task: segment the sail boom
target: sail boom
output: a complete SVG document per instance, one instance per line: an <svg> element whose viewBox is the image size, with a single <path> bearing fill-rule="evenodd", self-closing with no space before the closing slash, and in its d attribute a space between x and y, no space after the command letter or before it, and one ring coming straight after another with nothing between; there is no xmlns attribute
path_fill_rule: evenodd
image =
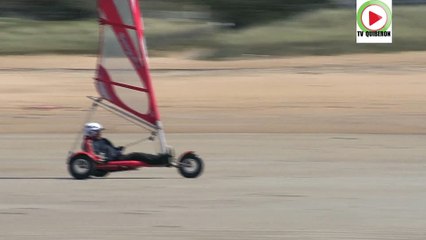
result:
<svg viewBox="0 0 426 240"><path fill-rule="evenodd" d="M143 127L155 132L159 131L160 129L159 127L141 119L138 117L132 114L122 110L120 108L116 107L113 105L103 101L105 99L91 96L86 96L91 100L92 100L94 104L101 107L106 110L110 111L117 115L128 119L142 125L141 127Z"/></svg>
<svg viewBox="0 0 426 240"><path fill-rule="evenodd" d="M120 27L130 29L136 30L138 29L134 26L126 25L127 24L116 23L109 21L105 19L100 19L99 21L101 25L110 25L116 27Z"/></svg>
<svg viewBox="0 0 426 240"><path fill-rule="evenodd" d="M112 82L107 82L110 84L121 87L127 88L133 90L134 90L142 92L148 92L148 90L144 88L134 86L122 83L117 83L119 82L110 81ZM105 83L107 81L103 81L103 80L99 78L95 78L95 80L100 81Z"/></svg>

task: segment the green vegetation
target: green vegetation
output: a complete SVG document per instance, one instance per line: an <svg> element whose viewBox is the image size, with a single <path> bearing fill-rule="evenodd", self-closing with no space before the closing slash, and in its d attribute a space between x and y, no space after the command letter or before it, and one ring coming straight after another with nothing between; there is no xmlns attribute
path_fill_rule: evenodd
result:
<svg viewBox="0 0 426 240"><path fill-rule="evenodd" d="M355 33L355 12L351 9L328 9L305 13L288 20L277 21L266 25L252 27L244 30L223 32L215 36L216 42L215 52L211 57L218 58L232 56L238 56L244 54L267 55L329 55L351 53L409 51L426 50L426 33L424 25L424 14L426 11L426 6L406 7L399 6L394 7L393 22L393 44L356 44Z"/></svg>
<svg viewBox="0 0 426 240"><path fill-rule="evenodd" d="M0 16L21 16L26 18L30 18L44 20L71 20L94 17L96 13L96 1L92 0L36 0L38 1L30 0L2 0L0 7Z"/></svg>
<svg viewBox="0 0 426 240"><path fill-rule="evenodd" d="M237 28L245 27L262 22L267 22L278 19L286 19L297 14L314 9L326 8L331 6L330 0L250 0L192 0L191 2L199 3L201 5L208 6L214 18L220 21L234 23Z"/></svg>
<svg viewBox="0 0 426 240"><path fill-rule="evenodd" d="M97 23L95 20L89 21L43 21L3 18L0 18L0 27L2 30L0 33L0 54L28 54L51 53L67 53L71 54L86 53L93 53L97 51L97 41L98 37L97 28Z"/></svg>
<svg viewBox="0 0 426 240"><path fill-rule="evenodd" d="M355 14L353 9L326 9L308 12L286 19L240 29L226 28L214 24L197 21L176 21L160 19L147 19L145 23L148 47L151 55L162 54L171 51L202 50L203 54L200 58L216 58L239 57L246 55L328 55L350 53L426 50L426 32L424 26L424 14L426 10L426 6L413 6L409 7L395 6L394 11L393 31L394 30L393 44L355 44ZM42 21L5 18L0 18L0 54L68 53L97 53L97 19L73 21Z"/></svg>
<svg viewBox="0 0 426 240"><path fill-rule="evenodd" d="M261 22L265 22L277 19L285 19L296 14L313 9L325 8L331 6L331 0L232 0L142 0L141 4L145 10L152 11L184 11L193 10L210 12L215 21L229 22L234 24L234 26L240 28ZM0 16L24 16L28 18L43 20L73 20L96 17L96 0L90 0L2 0L0 7Z"/></svg>

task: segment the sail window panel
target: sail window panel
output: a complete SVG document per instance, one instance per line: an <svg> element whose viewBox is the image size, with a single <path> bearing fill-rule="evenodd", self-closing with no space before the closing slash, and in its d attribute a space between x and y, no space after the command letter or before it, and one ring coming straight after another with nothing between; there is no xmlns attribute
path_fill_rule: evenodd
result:
<svg viewBox="0 0 426 240"><path fill-rule="evenodd" d="M148 52L146 44L146 38L144 37L141 42L142 50L143 57L144 57L147 63L149 63Z"/></svg>
<svg viewBox="0 0 426 240"><path fill-rule="evenodd" d="M102 53L102 60L104 60L115 57L123 57L124 55L123 51L119 43L113 30L110 26L106 25L103 28L103 32Z"/></svg>
<svg viewBox="0 0 426 240"><path fill-rule="evenodd" d="M96 81L96 87L102 98L106 99L110 101L111 101L111 98L106 89L106 87L104 83L100 81Z"/></svg>
<svg viewBox="0 0 426 240"><path fill-rule="evenodd" d="M114 0L114 3L119 13L123 23L126 25L133 26L135 26L134 19L133 21L133 16L131 8L131 0Z"/></svg>
<svg viewBox="0 0 426 240"><path fill-rule="evenodd" d="M133 30L128 30L128 32L131 38L132 42L135 47L137 54L138 59L141 59L141 56L140 41L138 37L137 32Z"/></svg>
<svg viewBox="0 0 426 240"><path fill-rule="evenodd" d="M104 32L104 41L102 53L102 59L101 63L103 67L107 70L113 82L121 83L137 87L145 88L145 87L133 65L125 54L121 46L116 37L114 32L111 27L105 25Z"/></svg>
<svg viewBox="0 0 426 240"><path fill-rule="evenodd" d="M132 109L140 113L145 114L147 113L149 108L149 104L148 95L144 92L137 91L130 89L117 86L115 86L114 89L116 93L116 95L120 98L123 103Z"/></svg>

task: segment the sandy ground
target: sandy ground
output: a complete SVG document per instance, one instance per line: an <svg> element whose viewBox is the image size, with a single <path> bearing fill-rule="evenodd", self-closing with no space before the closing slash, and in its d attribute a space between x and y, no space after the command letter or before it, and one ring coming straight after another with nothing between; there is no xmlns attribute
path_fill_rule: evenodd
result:
<svg viewBox="0 0 426 240"><path fill-rule="evenodd" d="M0 173L0 239L10 240L105 239L160 239L199 240L222 239L256 240L261 239L333 239L398 240L402 239L423 240L426 233L426 186L426 164L424 160L426 135L311 134L172 134L168 138L180 152L190 148L194 149L206 160L206 172L198 179L181 178L175 169L168 168L150 169L112 174L104 179L92 179L85 181L71 180L65 169L64 157L74 135L54 134L5 134L0 137L2 155ZM112 135L114 140L121 143L137 136L129 135Z"/></svg>
<svg viewBox="0 0 426 240"><path fill-rule="evenodd" d="M196 150L205 160L206 170L200 178L191 180L180 177L175 169L161 168L111 174L108 178L77 181L71 179L66 171L65 158L90 104L85 96L95 94L92 83L94 58L77 56L26 56L0 57L0 152L0 239L10 240L105 239L246 239L423 239L426 234L426 176L425 171L426 115L426 53L402 53L397 54L250 60L246 61L206 62L168 58L152 59L154 83L169 141L179 153L189 149ZM108 127L106 134L118 144L126 144L139 139L139 135L125 133L136 131L129 125L103 111L95 117ZM148 144L130 147L128 151L144 150L153 147Z"/></svg>
<svg viewBox="0 0 426 240"><path fill-rule="evenodd" d="M369 55L353 55L334 57L309 57L242 61L206 62L172 58L154 58L151 62L153 78L162 117L167 132L174 133L202 132L277 133L389 133L398 134L411 133L415 134L426 133L426 82L426 52L412 53ZM76 131L76 126L80 124L91 102L84 97L96 95L93 84L95 58L75 56L20 56L18 57L0 57L0 112L0 132L7 133L71 133ZM110 117L109 113L98 118L114 131L117 121L108 122ZM127 128L120 127L120 133Z"/></svg>

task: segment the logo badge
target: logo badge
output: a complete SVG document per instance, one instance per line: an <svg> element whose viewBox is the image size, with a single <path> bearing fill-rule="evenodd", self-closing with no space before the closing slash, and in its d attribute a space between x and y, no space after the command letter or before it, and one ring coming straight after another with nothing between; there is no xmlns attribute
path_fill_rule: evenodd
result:
<svg viewBox="0 0 426 240"><path fill-rule="evenodd" d="M392 0L357 0L357 10L356 35L357 43L392 43Z"/></svg>

